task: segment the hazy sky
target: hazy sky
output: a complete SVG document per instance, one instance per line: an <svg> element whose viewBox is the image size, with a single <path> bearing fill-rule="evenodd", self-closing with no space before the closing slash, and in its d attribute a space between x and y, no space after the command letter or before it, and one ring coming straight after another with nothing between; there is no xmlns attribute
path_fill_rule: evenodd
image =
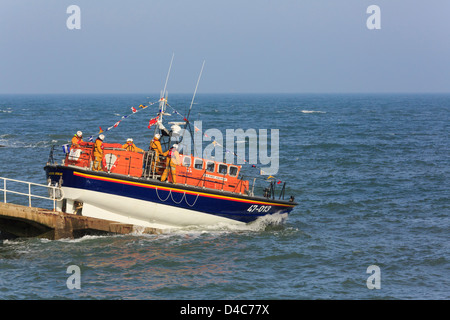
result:
<svg viewBox="0 0 450 320"><path fill-rule="evenodd" d="M172 54L176 54L168 86L169 93L193 93L203 60L206 61L198 93L236 92L267 93L283 92L318 93L375 92L450 92L450 0L415 1L409 0L179 0L0 0L0 93L153 93L162 90ZM381 29L369 30L365 23L371 15L365 11L371 5L378 5L381 11L380 19ZM80 29L69 30L65 22L71 15L65 11L71 4L80 7Z"/></svg>

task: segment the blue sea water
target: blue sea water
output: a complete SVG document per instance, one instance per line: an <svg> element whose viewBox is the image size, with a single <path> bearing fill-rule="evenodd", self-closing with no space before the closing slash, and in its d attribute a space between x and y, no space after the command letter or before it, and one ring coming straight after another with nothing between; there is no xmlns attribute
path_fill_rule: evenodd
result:
<svg viewBox="0 0 450 320"><path fill-rule="evenodd" d="M286 195L294 195L298 205L285 222L270 225L262 221L245 228L222 226L207 228L189 228L168 234L148 235L87 236L79 239L48 240L31 238L0 240L0 299L10 300L35 299L190 299L194 300L217 299L287 300L308 299L358 300L385 299L429 299L444 300L450 298L449 268L450 158L450 94L338 94L316 95L274 94L206 95L198 94L189 120L202 120L203 129L216 128L225 133L225 129L279 129L280 141L278 180L287 181ZM0 95L0 167L0 176L45 184L44 168L52 145L61 145L68 142L77 130L82 130L85 137L98 134L99 127L107 128L131 112L130 107L158 99L159 95ZM122 121L119 126L107 133L107 141L124 143L131 134L139 148L147 148L153 130L147 130L148 120L155 115L155 105ZM192 96L179 94L169 96L169 104L186 116ZM81 270L81 289L69 289L66 282L70 275L67 271L72 264ZM380 289L368 289L368 266L379 266Z"/></svg>

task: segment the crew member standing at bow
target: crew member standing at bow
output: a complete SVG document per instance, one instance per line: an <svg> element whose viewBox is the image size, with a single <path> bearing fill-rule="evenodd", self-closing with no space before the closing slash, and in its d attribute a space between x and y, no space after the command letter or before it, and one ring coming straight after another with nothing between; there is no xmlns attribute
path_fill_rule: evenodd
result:
<svg viewBox="0 0 450 320"><path fill-rule="evenodd" d="M175 144L170 149L163 154L166 158L166 167L161 177L161 181L165 181L167 178L169 172L169 170L171 175L173 184L176 184L176 167L179 163L179 154L177 150L179 145Z"/></svg>
<svg viewBox="0 0 450 320"><path fill-rule="evenodd" d="M94 154L93 152L94 160L93 169L94 171L98 171L102 170L103 150L103 141L105 137L102 133L96 140L94 146Z"/></svg>

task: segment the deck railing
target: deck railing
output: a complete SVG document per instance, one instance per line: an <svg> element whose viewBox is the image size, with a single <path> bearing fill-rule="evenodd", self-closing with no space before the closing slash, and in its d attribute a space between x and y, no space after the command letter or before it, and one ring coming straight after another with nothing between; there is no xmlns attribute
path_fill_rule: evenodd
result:
<svg viewBox="0 0 450 320"><path fill-rule="evenodd" d="M3 202L7 204L7 194L15 194L29 197L28 198L28 206L31 207L31 202L32 198L36 198L53 201L53 210L56 211L56 201L62 200L64 196L63 191L58 185L48 185L40 184L24 181L19 180L0 177L0 191L3 195ZM8 190L8 186L14 183L15 184L26 185L28 192L23 192L11 190ZM32 194L32 186L42 188L46 188L48 192L49 196L45 196L34 194ZM9 182L9 184L6 183Z"/></svg>

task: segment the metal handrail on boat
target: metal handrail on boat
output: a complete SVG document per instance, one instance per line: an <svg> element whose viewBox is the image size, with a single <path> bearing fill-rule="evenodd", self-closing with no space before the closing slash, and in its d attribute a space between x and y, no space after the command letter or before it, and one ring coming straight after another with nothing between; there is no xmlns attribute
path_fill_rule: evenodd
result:
<svg viewBox="0 0 450 320"><path fill-rule="evenodd" d="M57 185L48 185L40 184L24 181L19 180L0 177L2 181L0 191L3 192L4 203L7 203L7 193L28 196L28 203L31 208L31 199L36 198L53 201L53 211L57 210L56 209L56 202L62 200L64 197L63 190ZM7 189L7 181L12 182L24 184L28 186L28 193L20 192ZM31 186L35 186L40 187L47 188L49 195L48 197L37 195L31 193Z"/></svg>

